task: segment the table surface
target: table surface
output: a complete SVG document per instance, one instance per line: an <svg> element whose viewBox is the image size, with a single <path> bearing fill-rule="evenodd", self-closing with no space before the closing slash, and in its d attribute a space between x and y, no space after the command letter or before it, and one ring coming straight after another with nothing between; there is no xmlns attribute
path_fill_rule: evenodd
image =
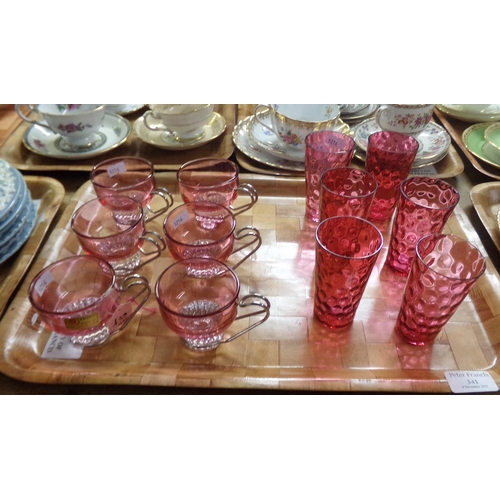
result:
<svg viewBox="0 0 500 500"><path fill-rule="evenodd" d="M267 394L282 393L290 394L294 391L238 389L213 389L206 388L172 387L108 385L69 385L28 383L16 380L0 373L0 394L208 394L212 393L225 394L250 394L263 393ZM472 187L478 184L492 181L491 177L484 175L473 166L468 156L458 147L457 149L465 165L464 172L456 177L446 180L460 192L460 206L480 239L488 255L498 271L500 271L500 262L498 250L476 212L470 198L470 192ZM37 172L31 168L29 175L47 175L58 180L64 185L66 192L60 208L53 222L54 228L75 192L88 180L88 172L84 171L69 172L65 171ZM0 105L0 144L1 146L20 124L20 120L14 110L13 105ZM465 125L460 122L456 121L456 126L458 130ZM450 123L454 124L454 119L447 119ZM308 391L295 391L303 394Z"/></svg>

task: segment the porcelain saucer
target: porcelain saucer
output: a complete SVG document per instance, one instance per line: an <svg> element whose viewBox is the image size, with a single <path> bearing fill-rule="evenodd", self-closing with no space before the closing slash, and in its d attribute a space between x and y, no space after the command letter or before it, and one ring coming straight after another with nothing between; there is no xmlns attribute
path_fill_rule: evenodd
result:
<svg viewBox="0 0 500 500"><path fill-rule="evenodd" d="M341 112L341 116L346 116L359 113L365 109L370 105L368 104L338 104L339 108Z"/></svg>
<svg viewBox="0 0 500 500"><path fill-rule="evenodd" d="M106 104L106 110L111 113L115 113L121 115L127 115L135 112L143 108L146 104Z"/></svg>
<svg viewBox="0 0 500 500"><path fill-rule="evenodd" d="M435 162L443 158L448 152L451 142L451 137L445 129L435 123L430 122L422 132L416 138L419 143L419 149L415 161L415 167L424 163ZM353 127L354 139L358 148L366 152L368 143L368 137L373 133L381 131L374 118L370 118Z"/></svg>
<svg viewBox="0 0 500 500"><path fill-rule="evenodd" d="M361 121L366 119L375 113L379 106L378 104L370 104L365 108L356 110L356 111L349 114L341 114L341 117L344 122L350 124L357 123Z"/></svg>
<svg viewBox="0 0 500 500"><path fill-rule="evenodd" d="M261 148L283 159L298 162L305 162L305 152L304 148L298 149L287 145L280 141L277 136L267 129L252 115L247 123L246 128L249 140ZM330 130L347 133L351 130L349 126L339 119ZM269 111L264 111L258 114L264 124L272 128L271 116Z"/></svg>
<svg viewBox="0 0 500 500"><path fill-rule="evenodd" d="M0 263L2 263L10 257L27 241L34 229L37 218L37 211L34 203L30 197L29 205L27 208L27 215L23 218L23 222L17 231L16 237L0 247Z"/></svg>
<svg viewBox="0 0 500 500"><path fill-rule="evenodd" d="M297 162L278 157L270 152L266 149L261 147L255 142L250 140L249 134L247 128L248 124L252 120L253 116L248 116L237 124L232 135L234 144L240 151L251 159L268 166L272 167L300 172L305 172L305 166L303 162Z"/></svg>
<svg viewBox="0 0 500 500"><path fill-rule="evenodd" d="M128 120L116 114L110 113L106 113L104 117L103 123L98 133L105 138L101 145L93 149L74 152L64 151L59 145L61 136L46 128L35 125L31 126L26 132L23 137L23 144L29 150L39 155L57 159L76 160L91 158L101 155L115 148L125 142L130 134L131 128Z"/></svg>
<svg viewBox="0 0 500 500"><path fill-rule="evenodd" d="M488 123L478 123L467 128L462 135L462 140L465 147L469 152L481 160L494 167L500 168L500 153L491 145L487 141L484 136L485 129L491 125L488 121Z"/></svg>
<svg viewBox="0 0 500 500"><path fill-rule="evenodd" d="M155 131L151 130L144 125L144 120L142 116L135 121L133 127L134 131L140 139L146 143L159 148L167 150L188 150L200 147L221 136L225 130L227 125L224 117L218 113L214 112L208 123L204 127L204 134L198 139L188 142L179 142L174 137L163 131Z"/></svg>
<svg viewBox="0 0 500 500"><path fill-rule="evenodd" d="M482 107L478 105L456 104L437 104L436 108L447 115L460 120L463 121L476 124L480 122L485 123L489 121L492 122L500 120L500 104L489 104Z"/></svg>

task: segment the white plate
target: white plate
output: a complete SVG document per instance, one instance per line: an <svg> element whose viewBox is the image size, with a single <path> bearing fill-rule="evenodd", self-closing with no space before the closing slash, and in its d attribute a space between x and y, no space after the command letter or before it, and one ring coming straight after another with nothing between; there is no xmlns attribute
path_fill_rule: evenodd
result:
<svg viewBox="0 0 500 500"><path fill-rule="evenodd" d="M62 137L46 128L35 125L31 126L26 132L23 137L23 143L26 148L31 151L42 156L59 159L72 160L78 160L95 157L103 154L115 148L125 142L130 133L131 128L128 120L116 114L106 113L104 117L103 123L98 133L104 135L104 141L99 147L90 150L75 152L70 152L64 151L57 146Z"/></svg>
<svg viewBox="0 0 500 500"><path fill-rule="evenodd" d="M121 115L127 115L135 112L139 110L145 106L145 104L106 104L106 110L111 113L115 113Z"/></svg>
<svg viewBox="0 0 500 500"><path fill-rule="evenodd" d="M416 138L419 144L419 149L416 156L415 162L415 166L436 162L445 157L451 144L451 138L446 130L442 127L430 121L422 132ZM371 118L364 121L353 128L355 142L359 149L366 152L368 143L368 137L373 133L381 131L374 118Z"/></svg>
<svg viewBox="0 0 500 500"><path fill-rule="evenodd" d="M226 128L226 119L218 113L214 112L210 120L204 127L204 133L202 137L193 141L187 142L179 142L171 135L163 131L155 131L151 130L144 125L144 120L142 116L134 122L134 131L140 139L146 143L159 148L167 150L188 150L200 147L217 138L222 135Z"/></svg>
<svg viewBox="0 0 500 500"><path fill-rule="evenodd" d="M500 121L500 104L491 104L485 105L481 110L478 105L458 104L438 104L436 106L438 110L452 117L469 123L488 122ZM474 109L470 107L474 105Z"/></svg>
<svg viewBox="0 0 500 500"><path fill-rule="evenodd" d="M233 141L236 147L243 153L250 158L265 165L277 168L301 172L305 172L305 166L303 162L297 162L278 157L274 155L267 150L261 147L253 141L250 141L247 126L250 121L253 117L249 116L238 123L233 132Z"/></svg>

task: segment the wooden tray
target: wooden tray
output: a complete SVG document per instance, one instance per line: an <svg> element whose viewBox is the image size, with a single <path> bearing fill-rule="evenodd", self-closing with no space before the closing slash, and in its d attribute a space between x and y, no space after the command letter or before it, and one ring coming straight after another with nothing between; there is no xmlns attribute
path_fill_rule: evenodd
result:
<svg viewBox="0 0 500 500"><path fill-rule="evenodd" d="M42 243L43 239L47 232L61 204L65 193L65 189L59 181L48 177L30 176L25 176L24 178L33 200L39 203L36 222L33 231L28 239L21 249L0 265L0 318L2 317L9 300L19 284L27 272Z"/></svg>
<svg viewBox="0 0 500 500"><path fill-rule="evenodd" d="M479 217L497 248L500 253L500 230L497 215L500 210L500 182L489 182L473 186L470 193L470 197L473 205Z"/></svg>
<svg viewBox="0 0 500 500"><path fill-rule="evenodd" d="M81 251L68 225L70 217L77 206L94 196L90 183L86 183L78 190L35 262L0 325L0 371L11 377L31 382L77 384L115 384L255 389L403 392L451 392L443 373L448 370L486 370L500 385L500 278L488 258L487 270L433 345L422 347L411 346L395 336L393 330L405 282L384 267L388 238L388 225L380 227L385 234L385 246L371 277L351 329L341 334L325 329L314 319L312 306L315 251L314 228L304 221L304 179L244 174L240 182L251 182L259 192L259 201L250 212L238 216L238 227L251 224L259 228L263 237L263 245L254 256L237 269L243 293L258 292L268 297L272 305L271 316L267 322L232 342L207 353L190 352L176 336L163 325L154 296L150 298L141 312L119 336L101 347L85 349L79 360L48 360L41 357L50 333L36 320L27 298L27 289L35 274L51 262ZM461 208L457 208L445 229L472 242L484 251L482 244ZM142 271L153 286L158 275L172 260L167 253ZM179 200L174 173L159 173L158 184L173 190L178 204Z"/></svg>
<svg viewBox="0 0 500 500"><path fill-rule="evenodd" d="M435 109L435 115L441 124L448 132L457 146L470 162L475 169L485 175L491 178L500 180L500 170L480 160L467 150L462 140L462 135L465 130L471 126L471 123L461 121L455 118L449 116L437 109Z"/></svg>
<svg viewBox="0 0 500 500"><path fill-rule="evenodd" d="M449 148L449 154L442 160L433 165L414 169L412 170L411 175L420 176L429 175L438 178L450 178L455 177L464 171L464 164L453 144ZM296 176L294 177L304 176L304 172L300 173L289 171L285 169L275 168L264 165L250 158L237 149L235 153L238 164L248 172L262 174L284 176ZM256 104L240 104L238 107L237 124L241 120L253 114ZM354 156L352 164L359 168L364 168L364 161Z"/></svg>
<svg viewBox="0 0 500 500"><path fill-rule="evenodd" d="M232 136L236 118L236 105L230 104L220 104L215 106L215 111L219 112L226 120L227 126L222 136L197 149L178 151L169 151L155 147L144 142L137 136L133 129L133 123L144 113L144 109L137 113L123 117L130 121L132 130L126 142L105 154L88 159L75 161L54 159L41 156L26 149L22 142L23 136L30 125L20 119L16 120L18 125L6 139L0 150L0 157L20 170L29 171L90 171L95 164L108 158L119 156L136 156L148 159L155 165L155 169L159 171L166 170L177 170L184 162L203 157L210 157L229 158L234 152Z"/></svg>

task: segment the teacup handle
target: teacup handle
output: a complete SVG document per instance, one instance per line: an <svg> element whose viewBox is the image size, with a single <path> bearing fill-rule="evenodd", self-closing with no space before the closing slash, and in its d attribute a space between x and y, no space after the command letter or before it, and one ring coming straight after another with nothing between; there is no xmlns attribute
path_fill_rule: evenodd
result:
<svg viewBox="0 0 500 500"><path fill-rule="evenodd" d="M145 231L139 240L143 242L148 242L154 245L155 249L150 251L145 251L142 246L138 247L141 254L149 258L146 259L137 266L137 268L141 267L160 257L162 251L166 249L166 243L163 237L155 231Z"/></svg>
<svg viewBox="0 0 500 500"><path fill-rule="evenodd" d="M148 122L148 118L152 116L154 118L155 118L152 110L147 110L143 115L143 121L145 126L149 129L153 131L166 131L166 128L162 123L153 125L149 123Z"/></svg>
<svg viewBox="0 0 500 500"><path fill-rule="evenodd" d="M375 117L375 121L379 127L383 129L384 127L382 123L382 121L383 117L386 112L388 106L382 105L376 110L375 114L374 119Z"/></svg>
<svg viewBox="0 0 500 500"><path fill-rule="evenodd" d="M44 124L39 121L31 119L24 115L21 108L22 104L15 104L15 109L20 118L29 123L43 127L52 130L48 125ZM30 112L33 112L39 114L38 111L34 105L28 104L26 105Z"/></svg>
<svg viewBox="0 0 500 500"><path fill-rule="evenodd" d="M258 195L256 189L250 184L244 183L239 185L236 189L236 191L246 194L250 197L250 201L246 204L241 206L242 207L235 208L231 205L229 208L234 216L236 216L249 209L258 201Z"/></svg>
<svg viewBox="0 0 500 500"><path fill-rule="evenodd" d="M270 132L274 135L279 138L278 134L273 129L263 122L259 116L258 112L260 109L268 111L272 113L273 112L272 108L268 105L258 104L254 110L254 115L255 119L259 122L261 126Z"/></svg>
<svg viewBox="0 0 500 500"><path fill-rule="evenodd" d="M106 337L105 342L113 336L123 331L148 299L151 293L151 289L149 284L145 277L137 274L133 274L124 278L119 288L119 292L122 293L136 286L140 289L131 297L127 299L127 303L131 302L136 303L137 299L142 296L141 300L130 314L125 313L125 316L117 316L115 319L114 325L110 325L110 333L108 337Z"/></svg>
<svg viewBox="0 0 500 500"><path fill-rule="evenodd" d="M174 202L173 196L168 189L162 187L154 189L151 193L153 195L158 195L163 199L165 203L165 207L155 211L151 208L149 202L146 207L148 211L146 214L146 220L150 221L162 214L166 213L173 204Z"/></svg>
<svg viewBox="0 0 500 500"><path fill-rule="evenodd" d="M232 268L233 270L240 266L244 262L259 249L262 243L262 239L259 230L252 226L246 226L236 232L234 238L235 240L240 241L246 238L250 238L250 240L245 243L241 246L233 250L233 254L248 247L257 243L255 247L236 264Z"/></svg>
<svg viewBox="0 0 500 500"><path fill-rule="evenodd" d="M239 307L244 308L253 306L258 308L259 310L240 316L236 317L234 321L264 314L263 318L259 321L232 336L222 340L218 343L227 343L237 338L260 325L268 319L270 315L271 304L267 298L257 293L245 295L239 302Z"/></svg>

